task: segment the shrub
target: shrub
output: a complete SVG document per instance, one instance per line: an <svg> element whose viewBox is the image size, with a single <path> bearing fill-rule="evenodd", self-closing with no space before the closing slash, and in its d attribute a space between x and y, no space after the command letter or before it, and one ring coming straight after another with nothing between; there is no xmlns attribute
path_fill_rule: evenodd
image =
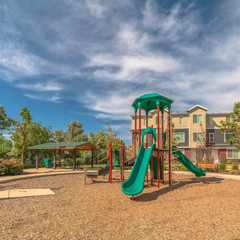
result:
<svg viewBox="0 0 240 240"><path fill-rule="evenodd" d="M189 170L182 164L180 167L180 170L185 171Z"/></svg>
<svg viewBox="0 0 240 240"><path fill-rule="evenodd" d="M231 160L227 160L226 162L227 164L231 164L232 163Z"/></svg>
<svg viewBox="0 0 240 240"><path fill-rule="evenodd" d="M238 171L238 163L237 165L236 163L232 165L232 170Z"/></svg>
<svg viewBox="0 0 240 240"><path fill-rule="evenodd" d="M22 167L18 162L17 160L0 159L0 169L1 173L3 173L7 175L17 175L22 173L23 172L23 168Z"/></svg>
<svg viewBox="0 0 240 240"><path fill-rule="evenodd" d="M218 169L219 169L219 172L225 172L226 170L226 163L224 162L220 162Z"/></svg>

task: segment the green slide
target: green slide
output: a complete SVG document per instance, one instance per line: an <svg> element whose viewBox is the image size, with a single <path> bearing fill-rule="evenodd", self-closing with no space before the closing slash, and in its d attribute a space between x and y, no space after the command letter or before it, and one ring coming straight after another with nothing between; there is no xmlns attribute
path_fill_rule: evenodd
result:
<svg viewBox="0 0 240 240"><path fill-rule="evenodd" d="M150 149L145 149L142 144L141 146L134 165L130 175L128 179L124 182L122 184L122 192L128 195L135 195L140 194L143 190L146 173L151 156L152 151L155 150L156 146L157 145L153 144L152 145Z"/></svg>
<svg viewBox="0 0 240 240"><path fill-rule="evenodd" d="M195 177L199 177L204 176L206 175L205 170L199 168L194 165L183 153L179 150L178 149L176 146L172 146L172 150L173 154L174 154L178 156L178 160L189 170L197 176Z"/></svg>

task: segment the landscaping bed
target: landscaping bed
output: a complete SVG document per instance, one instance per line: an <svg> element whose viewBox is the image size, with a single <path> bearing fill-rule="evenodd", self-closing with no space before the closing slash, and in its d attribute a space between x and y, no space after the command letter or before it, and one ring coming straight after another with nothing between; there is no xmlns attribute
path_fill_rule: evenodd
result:
<svg viewBox="0 0 240 240"><path fill-rule="evenodd" d="M122 193L120 182L107 183L107 178L99 177L94 184L88 178L88 184L84 186L82 174L67 175L36 178L1 184L0 190L28 188L49 188L57 194L53 196L32 197L17 199L2 200L0 208L0 231L1 239L128 239L240 239L240 213L239 209L240 201L240 181L204 177L199 178L183 175L173 175L179 183L175 182L172 187L161 185L159 189L147 184L142 193L134 201Z"/></svg>

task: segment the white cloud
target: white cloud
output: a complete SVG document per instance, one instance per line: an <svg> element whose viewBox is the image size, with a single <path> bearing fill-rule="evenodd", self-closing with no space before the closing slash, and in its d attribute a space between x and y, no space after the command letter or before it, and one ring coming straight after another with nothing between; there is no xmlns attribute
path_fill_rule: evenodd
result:
<svg viewBox="0 0 240 240"><path fill-rule="evenodd" d="M56 82L50 81L46 83L38 83L32 84L20 83L16 85L19 88L28 90L37 91L58 91L62 90L62 86L58 83Z"/></svg>
<svg viewBox="0 0 240 240"><path fill-rule="evenodd" d="M104 7L101 2L102 1L94 0L86 0L85 2L89 9L91 14L95 17L100 18L102 18L107 9L105 5Z"/></svg>
<svg viewBox="0 0 240 240"><path fill-rule="evenodd" d="M57 95L48 96L44 95L39 95L27 94L28 93L24 94L24 96L29 98L32 99L41 101L46 102L60 103L61 98Z"/></svg>

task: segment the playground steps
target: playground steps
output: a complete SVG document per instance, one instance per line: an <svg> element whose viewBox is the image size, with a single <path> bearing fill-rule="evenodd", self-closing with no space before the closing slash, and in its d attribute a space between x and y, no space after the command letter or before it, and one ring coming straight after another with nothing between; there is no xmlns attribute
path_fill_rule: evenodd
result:
<svg viewBox="0 0 240 240"><path fill-rule="evenodd" d="M133 166L134 162L135 162L135 158L133 156L133 158L126 162L125 161L125 166Z"/></svg>

